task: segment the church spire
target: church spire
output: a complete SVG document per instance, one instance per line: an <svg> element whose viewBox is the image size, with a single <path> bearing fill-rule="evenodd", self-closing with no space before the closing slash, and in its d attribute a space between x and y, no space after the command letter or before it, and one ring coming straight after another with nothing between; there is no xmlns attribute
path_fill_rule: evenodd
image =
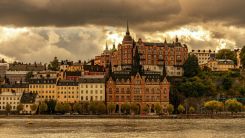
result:
<svg viewBox="0 0 245 138"><path fill-rule="evenodd" d="M106 49L104 50L108 51L108 45L106 40Z"/></svg>
<svg viewBox="0 0 245 138"><path fill-rule="evenodd" d="M128 20L127 21L127 26L126 35L130 35L129 29Z"/></svg>

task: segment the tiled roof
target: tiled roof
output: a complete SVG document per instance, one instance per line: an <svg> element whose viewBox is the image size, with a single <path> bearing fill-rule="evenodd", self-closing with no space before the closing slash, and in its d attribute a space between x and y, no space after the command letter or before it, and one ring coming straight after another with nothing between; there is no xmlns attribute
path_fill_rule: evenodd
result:
<svg viewBox="0 0 245 138"><path fill-rule="evenodd" d="M19 83L15 84L6 84L0 85L0 88L28 88L29 86L29 84L27 83Z"/></svg>
<svg viewBox="0 0 245 138"><path fill-rule="evenodd" d="M69 80L62 80L58 81L57 85L60 86L78 86L78 82L77 81Z"/></svg>
<svg viewBox="0 0 245 138"><path fill-rule="evenodd" d="M29 80L29 84L56 84L56 78L33 78Z"/></svg>
<svg viewBox="0 0 245 138"><path fill-rule="evenodd" d="M105 79L103 78L80 78L79 81L81 83L104 83L105 81Z"/></svg>

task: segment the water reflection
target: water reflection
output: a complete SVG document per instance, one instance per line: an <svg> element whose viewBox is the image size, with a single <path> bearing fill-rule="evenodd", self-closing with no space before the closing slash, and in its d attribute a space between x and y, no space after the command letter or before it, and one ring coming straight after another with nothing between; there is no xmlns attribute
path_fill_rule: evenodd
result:
<svg viewBox="0 0 245 138"><path fill-rule="evenodd" d="M235 137L239 138L245 137L245 119L220 119L216 120L212 119L199 119L201 120L193 119L179 119L173 120L165 119L161 120L155 119L149 119L145 120L139 119L0 119L0 136L9 138L16 137L24 137L22 138L31 137L40 137L44 138L55 137L59 137L63 138L70 137L98 137L103 138L114 137L118 137L122 138L127 137L140 137L138 138L147 137L160 138L164 137L175 138L197 138L205 138L212 137L216 138L225 137Z"/></svg>

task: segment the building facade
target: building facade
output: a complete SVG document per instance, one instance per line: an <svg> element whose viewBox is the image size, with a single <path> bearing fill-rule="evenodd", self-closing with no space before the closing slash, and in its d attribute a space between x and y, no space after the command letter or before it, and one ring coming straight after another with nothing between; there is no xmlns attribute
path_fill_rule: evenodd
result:
<svg viewBox="0 0 245 138"><path fill-rule="evenodd" d="M144 106L148 106L151 112L156 112L154 111L154 107L157 103L161 105L163 109L166 109L168 104L169 104L169 94L170 84L167 80L166 77L161 76L159 72L146 72L143 74L138 73L134 75L130 72L124 71L122 71L118 72L114 72L112 76L109 79L106 84L107 85L106 90L106 98L107 104L111 103L115 103L116 105L116 112L120 112L122 104L129 103L134 103L138 105L141 112Z"/></svg>
<svg viewBox="0 0 245 138"><path fill-rule="evenodd" d="M22 114L34 114L36 113L38 108L37 108L39 104L39 99L37 94L35 93L31 93L27 92L29 93L24 92L21 97L20 102L20 104L24 105L23 106L23 110L19 112ZM32 106L35 105L36 107L35 111L34 109L33 111L31 107Z"/></svg>
<svg viewBox="0 0 245 138"><path fill-rule="evenodd" d="M39 97L40 101L51 100L51 99L55 100L57 99L56 86L56 78L31 78L29 81L29 91L32 93L37 93Z"/></svg>
<svg viewBox="0 0 245 138"><path fill-rule="evenodd" d="M0 95L0 111L6 111L6 105L9 104L11 105L11 111L17 111L17 107L20 103L20 99L22 95L22 93L8 92L1 92Z"/></svg>
<svg viewBox="0 0 245 138"><path fill-rule="evenodd" d="M214 60L209 60L207 64L206 65L207 67L211 69L211 71L226 71L230 70L235 69L235 65L233 61L228 59L212 59Z"/></svg>
<svg viewBox="0 0 245 138"><path fill-rule="evenodd" d="M207 64L209 60L215 58L215 51L209 50L191 50L193 51L189 53L195 55L198 59L198 64L200 65Z"/></svg>
<svg viewBox="0 0 245 138"><path fill-rule="evenodd" d="M79 90L78 81L68 80L59 80L57 83L57 101L61 103L75 103L80 101L79 92Z"/></svg>
<svg viewBox="0 0 245 138"><path fill-rule="evenodd" d="M105 101L105 81L104 76L100 77L96 77L98 78L91 77L81 78L79 81L79 88L80 100L83 101Z"/></svg>

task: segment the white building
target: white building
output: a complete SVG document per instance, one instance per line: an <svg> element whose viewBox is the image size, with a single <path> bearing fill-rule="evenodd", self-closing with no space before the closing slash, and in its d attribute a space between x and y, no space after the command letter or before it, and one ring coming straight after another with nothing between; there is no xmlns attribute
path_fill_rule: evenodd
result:
<svg viewBox="0 0 245 138"><path fill-rule="evenodd" d="M9 68L9 64L7 63L0 63L0 77L3 78L5 76L6 72Z"/></svg>
<svg viewBox="0 0 245 138"><path fill-rule="evenodd" d="M9 104L11 105L11 111L17 111L17 107L20 103L20 98L21 100L22 93L8 92L1 92L0 95L0 111L6 111L6 105Z"/></svg>
<svg viewBox="0 0 245 138"><path fill-rule="evenodd" d="M79 81L79 92L81 101L105 101L105 79L103 78L96 78L92 77L90 78L81 78Z"/></svg>
<svg viewBox="0 0 245 138"><path fill-rule="evenodd" d="M215 51L209 50L191 50L193 51L189 53L191 54L195 54L193 55L197 56L199 65L202 65L208 63L208 59L209 61L210 57L213 58L215 58Z"/></svg>

